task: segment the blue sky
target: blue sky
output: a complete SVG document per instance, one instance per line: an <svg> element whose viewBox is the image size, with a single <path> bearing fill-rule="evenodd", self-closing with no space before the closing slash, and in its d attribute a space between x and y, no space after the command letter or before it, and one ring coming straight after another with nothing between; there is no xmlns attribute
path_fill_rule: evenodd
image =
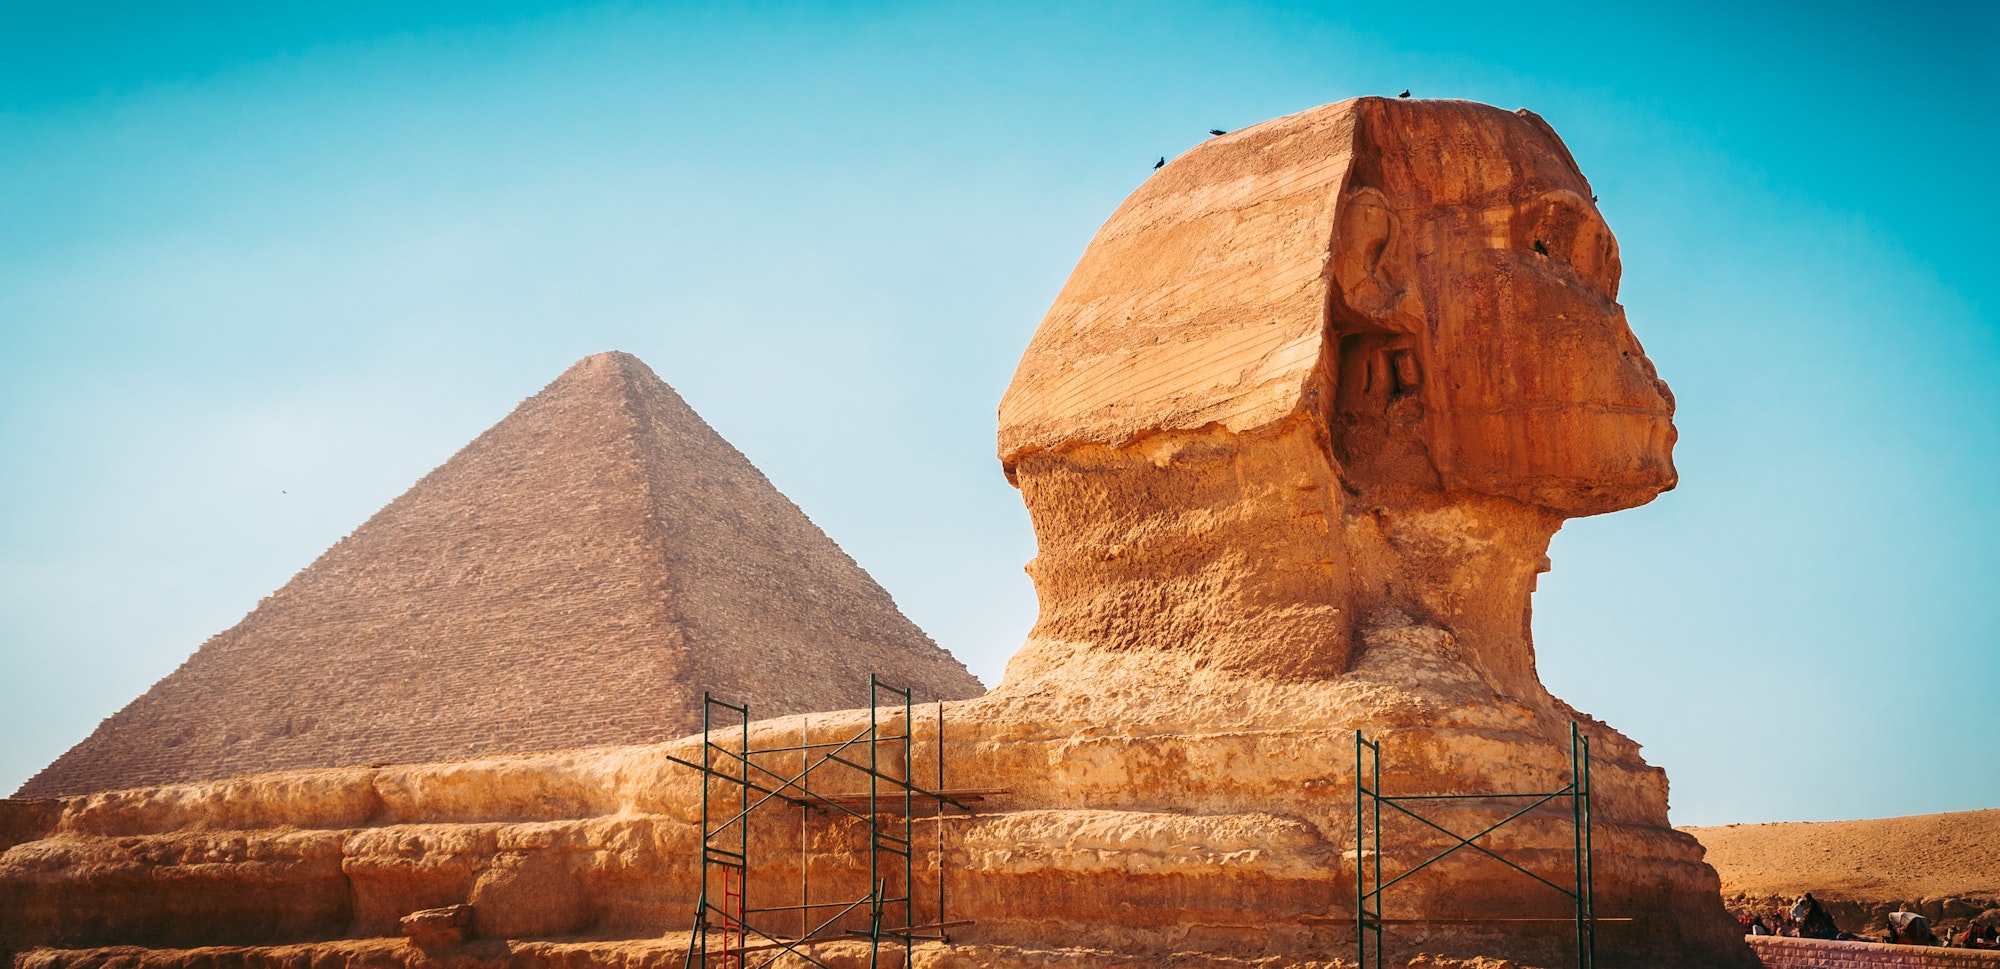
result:
<svg viewBox="0 0 2000 969"><path fill-rule="evenodd" d="M0 787L13 788L577 357L612 348L638 353L895 594L905 611L991 683L1033 619L1028 521L993 459L994 409L1021 350L1092 231L1152 167L1206 135L1354 95L1413 92L1536 109L1565 136L1623 247L1629 319L1680 400L1682 487L1646 508L1569 524L1534 605L1542 675L1556 693L1627 732L1671 775L1676 824L1859 817L2000 806L2000 488L2000 360L1993 233L2000 22L1989 5L1665 5L1643 12L1536 5L987 4L751 5L354 2L316 5L0 5L0 673Z"/></svg>

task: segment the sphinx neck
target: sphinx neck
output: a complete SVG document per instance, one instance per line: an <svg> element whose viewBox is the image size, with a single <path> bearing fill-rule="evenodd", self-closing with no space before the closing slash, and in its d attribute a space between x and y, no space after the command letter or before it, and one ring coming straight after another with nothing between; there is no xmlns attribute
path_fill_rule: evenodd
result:
<svg viewBox="0 0 2000 969"><path fill-rule="evenodd" d="M1537 675L1531 628L1532 598L1539 574L1549 569L1547 550L1563 518L1547 510L1508 499L1415 489L1399 492L1370 492L1348 498L1343 519L1352 578L1348 601L1362 628L1373 622L1413 620L1443 629L1451 635L1458 653L1500 694L1530 699L1545 693Z"/></svg>
<svg viewBox="0 0 2000 969"><path fill-rule="evenodd" d="M1105 677L1128 665L1137 677L1154 678L1167 669L1245 675L1285 681L1338 679L1352 667L1360 635L1380 616L1435 625L1451 634L1454 649L1501 694L1529 697L1539 693L1529 629L1529 599L1560 517L1512 500L1444 494L1433 488L1347 490L1317 426L1301 419L1261 433L1197 432L1159 434L1122 447L1088 446L1022 457L1014 472L1035 525L1039 554L1028 567L1040 601L1040 615L1027 643L1010 664L1002 688L1060 684L1081 668Z"/></svg>

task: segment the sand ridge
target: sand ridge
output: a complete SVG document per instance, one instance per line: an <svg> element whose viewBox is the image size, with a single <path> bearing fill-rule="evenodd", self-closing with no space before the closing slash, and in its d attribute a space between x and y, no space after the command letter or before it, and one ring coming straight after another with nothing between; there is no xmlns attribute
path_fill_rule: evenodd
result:
<svg viewBox="0 0 2000 969"><path fill-rule="evenodd" d="M1848 821L1750 824L1680 828L1698 839L1707 850L1707 861L1720 874L1724 895L1781 895L1807 892L1836 898L1894 901L1947 896L2000 895L2000 809Z"/></svg>

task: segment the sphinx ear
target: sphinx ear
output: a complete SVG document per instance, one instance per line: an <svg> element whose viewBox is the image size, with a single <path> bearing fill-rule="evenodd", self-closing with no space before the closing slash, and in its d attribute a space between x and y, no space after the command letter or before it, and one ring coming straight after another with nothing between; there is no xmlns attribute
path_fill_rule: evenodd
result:
<svg viewBox="0 0 2000 969"><path fill-rule="evenodd" d="M1398 217L1380 190L1365 187L1352 190L1340 201L1333 258L1334 278L1348 307L1372 320L1385 321L1404 294L1406 280L1400 252L1403 248Z"/></svg>

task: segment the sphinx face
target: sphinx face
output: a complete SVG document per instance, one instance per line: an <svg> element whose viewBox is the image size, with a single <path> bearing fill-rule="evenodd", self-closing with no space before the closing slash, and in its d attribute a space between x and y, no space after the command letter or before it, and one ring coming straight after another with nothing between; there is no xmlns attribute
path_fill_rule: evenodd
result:
<svg viewBox="0 0 2000 969"><path fill-rule="evenodd" d="M1617 243L1591 201L1587 186L1524 122L1505 148L1506 161L1492 160L1485 170L1512 167L1514 183L1462 202L1411 213L1417 236L1414 271L1427 311L1425 399L1433 459L1446 490L1478 492L1523 500L1571 516L1595 514L1644 503L1675 484L1673 398L1631 331L1616 299L1620 270Z"/></svg>

